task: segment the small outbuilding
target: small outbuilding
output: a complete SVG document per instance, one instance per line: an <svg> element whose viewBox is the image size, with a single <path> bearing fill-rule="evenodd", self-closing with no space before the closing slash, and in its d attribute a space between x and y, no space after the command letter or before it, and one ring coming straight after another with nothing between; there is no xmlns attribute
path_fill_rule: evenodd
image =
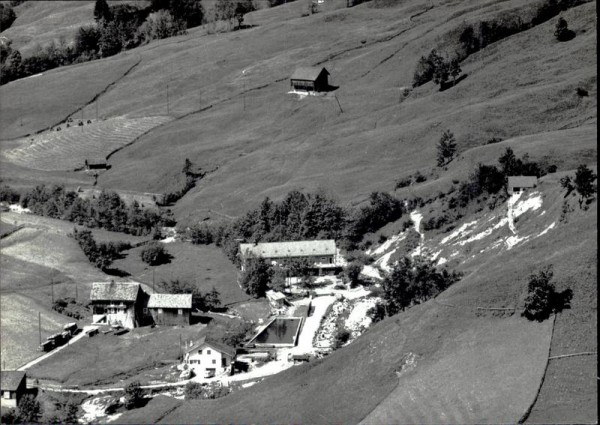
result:
<svg viewBox="0 0 600 425"><path fill-rule="evenodd" d="M266 292L266 296L268 299L271 307L274 308L280 308L285 307L286 303L286 296L282 293L277 291L271 290L270 290Z"/></svg>
<svg viewBox="0 0 600 425"><path fill-rule="evenodd" d="M509 195L516 194L514 193L519 193L527 189L535 188L537 185L537 180L538 180L536 176L509 176L508 179L507 191Z"/></svg>
<svg viewBox="0 0 600 425"><path fill-rule="evenodd" d="M152 317L155 324L160 325L189 325L190 321L192 306L192 294L151 294L148 303L148 309Z"/></svg>
<svg viewBox="0 0 600 425"><path fill-rule="evenodd" d="M109 164L108 163L105 159L86 159L85 162L85 168L87 171L94 170L105 170L110 168Z"/></svg>
<svg viewBox="0 0 600 425"><path fill-rule="evenodd" d="M16 408L23 395L26 393L26 373L22 371L6 370L2 370L0 373L0 391L1 395L0 402L0 407L5 408Z"/></svg>
<svg viewBox="0 0 600 425"><path fill-rule="evenodd" d="M328 76L331 74L323 67L300 67L295 70L290 79L291 85L294 90L309 91L319 92L328 90L329 86L328 81Z"/></svg>

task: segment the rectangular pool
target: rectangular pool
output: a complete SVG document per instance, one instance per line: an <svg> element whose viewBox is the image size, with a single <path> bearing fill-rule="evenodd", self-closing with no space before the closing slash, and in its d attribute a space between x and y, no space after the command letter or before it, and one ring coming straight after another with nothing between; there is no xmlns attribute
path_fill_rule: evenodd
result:
<svg viewBox="0 0 600 425"><path fill-rule="evenodd" d="M297 339L299 334L302 318L275 318L247 344L262 347L292 347L296 345Z"/></svg>

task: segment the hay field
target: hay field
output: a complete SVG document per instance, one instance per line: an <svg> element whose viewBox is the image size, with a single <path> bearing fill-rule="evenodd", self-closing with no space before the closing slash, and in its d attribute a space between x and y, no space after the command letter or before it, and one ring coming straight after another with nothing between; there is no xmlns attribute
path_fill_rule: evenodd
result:
<svg viewBox="0 0 600 425"><path fill-rule="evenodd" d="M1 152L7 160L20 166L37 170L51 171L56 170L72 170L83 167L86 159L93 160L106 157L111 153L125 146L144 133L170 119L166 117L156 116L154 117L130 118L120 117L97 121L81 126L73 125L67 129L63 123L60 131L53 129L34 136L13 141L18 147Z"/></svg>

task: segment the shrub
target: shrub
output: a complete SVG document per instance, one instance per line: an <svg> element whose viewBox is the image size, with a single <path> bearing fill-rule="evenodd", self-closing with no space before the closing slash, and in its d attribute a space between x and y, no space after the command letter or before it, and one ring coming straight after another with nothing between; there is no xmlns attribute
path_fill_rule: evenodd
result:
<svg viewBox="0 0 600 425"><path fill-rule="evenodd" d="M193 399L198 399L202 398L203 394L203 386L200 384L196 382L188 382L184 388L184 395L186 400Z"/></svg>
<svg viewBox="0 0 600 425"><path fill-rule="evenodd" d="M158 265L166 263L170 260L170 256L163 244L153 241L146 245L146 247L142 250L140 254L142 261L152 266Z"/></svg>
<svg viewBox="0 0 600 425"><path fill-rule="evenodd" d="M567 289L559 293L550 282L553 276L552 266L548 266L535 274L530 275L528 286L528 294L525 300L525 306L522 315L531 320L542 321L548 318L552 314L561 312L564 308L569 308L573 293L571 289Z"/></svg>
<svg viewBox="0 0 600 425"><path fill-rule="evenodd" d="M360 282L360 274L362 270L363 266L359 261L353 261L347 265L344 269L342 273L342 278L344 282L349 284L353 288L357 286Z"/></svg>
<svg viewBox="0 0 600 425"><path fill-rule="evenodd" d="M414 175L415 182L417 183L421 183L426 181L427 179L427 177L419 172L418 170Z"/></svg>
<svg viewBox="0 0 600 425"><path fill-rule="evenodd" d="M486 144L493 144L501 142L502 140L501 138L493 137L487 141Z"/></svg>
<svg viewBox="0 0 600 425"><path fill-rule="evenodd" d="M351 333L346 329L345 328L341 328L336 331L336 332L334 336L332 348L335 350L340 348L349 341L351 337Z"/></svg>
<svg viewBox="0 0 600 425"><path fill-rule="evenodd" d="M589 96L589 95L588 91L580 87L578 87L576 91L577 95L581 97L585 97Z"/></svg>
<svg viewBox="0 0 600 425"><path fill-rule="evenodd" d="M4 185L0 187L0 202L7 202L11 204L19 203L20 199L20 195L19 193L8 186Z"/></svg>
<svg viewBox="0 0 600 425"><path fill-rule="evenodd" d="M39 423L43 412L43 408L37 398L30 394L27 394L22 397L17 408L18 423Z"/></svg>
<svg viewBox="0 0 600 425"><path fill-rule="evenodd" d="M396 181L395 188L396 189L407 187L411 185L412 181L412 176L408 176L408 177L403 178Z"/></svg>
<svg viewBox="0 0 600 425"><path fill-rule="evenodd" d="M382 302L377 302L376 304L367 311L367 316L370 317L373 323L376 323L384 319L386 315L385 306Z"/></svg>
<svg viewBox="0 0 600 425"><path fill-rule="evenodd" d="M453 134L450 130L446 130L442 135L438 143L437 150L437 165L440 167L445 165L451 161L454 157L457 148L456 144L456 140Z"/></svg>
<svg viewBox="0 0 600 425"><path fill-rule="evenodd" d="M136 408L141 406L143 402L143 396L144 392L140 385L139 381L134 381L127 385L124 390L124 396L125 400L124 404L127 410Z"/></svg>

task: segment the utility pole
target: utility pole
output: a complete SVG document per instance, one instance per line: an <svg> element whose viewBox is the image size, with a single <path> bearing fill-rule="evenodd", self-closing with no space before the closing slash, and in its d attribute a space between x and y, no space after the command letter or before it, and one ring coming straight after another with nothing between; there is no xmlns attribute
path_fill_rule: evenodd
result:
<svg viewBox="0 0 600 425"><path fill-rule="evenodd" d="M83 117L83 107L81 110L81 131L83 134L83 126L84 122Z"/></svg>
<svg viewBox="0 0 600 425"><path fill-rule="evenodd" d="M153 281L153 285L152 288L154 293L155 291L155 271L153 268L153 278L152 283Z"/></svg>
<svg viewBox="0 0 600 425"><path fill-rule="evenodd" d="M53 307L54 303L54 291L53 287L54 283L53 282L53 278L51 278L51 292L52 304Z"/></svg>
<svg viewBox="0 0 600 425"><path fill-rule="evenodd" d="M97 122L98 120L98 100L96 100L95 104L96 120Z"/></svg>
<svg viewBox="0 0 600 425"><path fill-rule="evenodd" d="M39 345L43 344L42 343L41 330L41 312L38 312L38 322L39 340Z"/></svg>
<svg viewBox="0 0 600 425"><path fill-rule="evenodd" d="M76 281L75 284L75 290L76 294L75 299L78 300L78 286Z"/></svg>

